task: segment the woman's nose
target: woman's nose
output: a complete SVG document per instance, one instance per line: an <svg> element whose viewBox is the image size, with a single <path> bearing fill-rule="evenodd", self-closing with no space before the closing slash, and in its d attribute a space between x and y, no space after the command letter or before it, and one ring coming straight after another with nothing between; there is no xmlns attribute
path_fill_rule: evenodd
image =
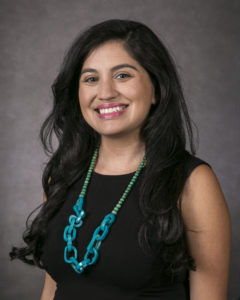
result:
<svg viewBox="0 0 240 300"><path fill-rule="evenodd" d="M110 100L116 97L117 96L117 92L115 88L114 84L111 79L107 79L99 82L98 91L98 98L101 100Z"/></svg>

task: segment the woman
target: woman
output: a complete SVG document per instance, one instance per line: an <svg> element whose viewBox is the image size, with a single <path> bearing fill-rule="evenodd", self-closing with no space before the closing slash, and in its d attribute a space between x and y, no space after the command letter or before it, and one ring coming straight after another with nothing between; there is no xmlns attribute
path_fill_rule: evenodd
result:
<svg viewBox="0 0 240 300"><path fill-rule="evenodd" d="M82 299L166 299L217 300L226 299L230 250L230 223L228 211L224 197L216 177L208 163L196 157L190 119L174 64L165 47L148 27L137 22L122 20L109 20L93 26L75 40L64 60L61 70L53 86L54 108L41 128L41 138L44 146L52 155L43 173L44 203L39 213L24 234L25 248L12 248L11 258L18 258L29 264L34 264L46 270L46 278L41 300ZM60 143L55 152L50 141L54 132ZM186 149L186 135L188 135L191 154Z"/></svg>

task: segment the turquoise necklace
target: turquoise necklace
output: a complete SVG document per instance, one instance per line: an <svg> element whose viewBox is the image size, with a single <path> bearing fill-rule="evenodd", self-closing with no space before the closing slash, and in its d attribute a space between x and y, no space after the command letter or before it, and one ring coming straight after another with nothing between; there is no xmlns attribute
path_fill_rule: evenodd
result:
<svg viewBox="0 0 240 300"><path fill-rule="evenodd" d="M64 250L64 258L65 262L70 264L75 271L80 274L84 271L84 269L93 264L97 261L98 257L98 251L102 242L106 237L108 233L111 226L115 220L117 214L134 184L144 165L146 160L145 155L142 161L127 187L122 196L118 202L113 209L112 212L106 215L100 225L96 228L94 232L91 240L87 247L87 250L82 261L79 262L77 259L78 253L76 248L73 244L73 242L76 238L77 228L81 227L83 223L83 219L85 216L85 212L83 209L83 203L84 199L87 189L96 161L98 154L99 149L97 147L91 161L83 187L75 204L73 207L75 214L69 216L69 224L65 228L63 236L64 240L67 244Z"/></svg>

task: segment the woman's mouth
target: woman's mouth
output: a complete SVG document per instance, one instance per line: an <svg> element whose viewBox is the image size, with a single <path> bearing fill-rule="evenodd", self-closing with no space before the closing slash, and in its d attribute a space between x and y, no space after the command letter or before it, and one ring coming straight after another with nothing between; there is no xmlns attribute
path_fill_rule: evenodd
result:
<svg viewBox="0 0 240 300"><path fill-rule="evenodd" d="M119 116L123 114L126 110L128 106L129 105L120 105L122 106L117 106L109 108L106 108L96 109L97 112L99 117L102 119L111 119Z"/></svg>

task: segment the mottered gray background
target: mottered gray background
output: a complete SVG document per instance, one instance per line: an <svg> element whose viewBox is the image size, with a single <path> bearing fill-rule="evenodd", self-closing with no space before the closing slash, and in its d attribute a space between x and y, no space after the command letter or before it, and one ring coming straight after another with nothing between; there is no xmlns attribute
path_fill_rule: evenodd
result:
<svg viewBox="0 0 240 300"><path fill-rule="evenodd" d="M21 235L24 229L24 223L28 215L42 200L41 174L47 159L42 150L38 135L41 124L52 106L52 99L50 87L59 69L64 53L77 34L89 26L101 21L112 18L127 18L143 22L154 30L168 47L176 62L181 77L192 118L198 127L200 140L197 155L211 164L219 180L230 210L232 221L232 252L229 288L229 300L236 300L240 295L240 205L239 201L240 187L239 161L240 151L239 133L240 125L239 81L240 73L239 67L240 57L239 37L240 29L240 0L207 0L203 1L181 0L90 0L86 1L78 0L0 0L0 22L1 38L0 45L1 77L0 82L1 124L0 128L1 142L0 152L1 158L0 206L1 240L0 256L1 260L0 285L0 299L7 300L22 299L26 300L39 299L43 285L44 271L17 261L9 262L8 253L11 246L21 244Z"/></svg>

